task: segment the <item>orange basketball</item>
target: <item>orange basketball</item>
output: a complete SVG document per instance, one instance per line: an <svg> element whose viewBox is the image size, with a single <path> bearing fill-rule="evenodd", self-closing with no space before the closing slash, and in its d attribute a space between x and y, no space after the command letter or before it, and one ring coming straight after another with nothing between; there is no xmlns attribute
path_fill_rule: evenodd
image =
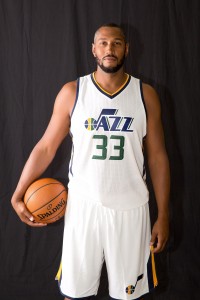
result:
<svg viewBox="0 0 200 300"><path fill-rule="evenodd" d="M66 208L67 198L67 191L62 183L52 178L42 178L32 183L28 188L24 196L24 202L26 206L37 222L48 223L52 223L63 217Z"/></svg>

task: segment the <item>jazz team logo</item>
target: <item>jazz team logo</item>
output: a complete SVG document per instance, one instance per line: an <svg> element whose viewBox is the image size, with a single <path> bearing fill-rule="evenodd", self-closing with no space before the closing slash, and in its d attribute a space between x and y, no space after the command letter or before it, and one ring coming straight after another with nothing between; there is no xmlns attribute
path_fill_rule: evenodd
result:
<svg viewBox="0 0 200 300"><path fill-rule="evenodd" d="M136 284L134 286L132 285L127 286L125 290L128 295L129 293L129 295L134 293L135 290L138 282L139 281L144 277L144 274L142 274L138 276L137 279Z"/></svg>
<svg viewBox="0 0 200 300"><path fill-rule="evenodd" d="M88 118L85 122L85 128L90 131L94 131L93 130L97 131L101 129L105 131L114 131L129 132L133 132L133 129L131 129L132 121L133 123L133 118L129 117L125 117L117 116L118 110L116 109L102 109L102 110L97 120L93 118Z"/></svg>

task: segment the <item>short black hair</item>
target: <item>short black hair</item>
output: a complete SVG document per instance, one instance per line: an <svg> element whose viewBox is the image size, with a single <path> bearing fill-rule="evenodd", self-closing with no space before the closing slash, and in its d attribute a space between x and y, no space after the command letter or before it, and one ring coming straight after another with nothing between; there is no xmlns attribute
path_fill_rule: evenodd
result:
<svg viewBox="0 0 200 300"><path fill-rule="evenodd" d="M124 30L122 26L115 23L107 23L103 24L99 27L98 28L95 32L94 37L95 40L95 36L99 29L103 27L118 28L120 31L123 37L125 42L126 42L126 35Z"/></svg>

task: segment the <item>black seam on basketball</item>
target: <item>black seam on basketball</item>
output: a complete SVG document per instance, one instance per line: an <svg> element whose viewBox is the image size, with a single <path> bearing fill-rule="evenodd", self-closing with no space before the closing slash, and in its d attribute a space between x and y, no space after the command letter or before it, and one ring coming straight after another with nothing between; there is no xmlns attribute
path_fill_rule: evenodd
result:
<svg viewBox="0 0 200 300"><path fill-rule="evenodd" d="M40 189L46 186L53 184L58 184L64 187L63 184L62 184L58 182L59 183L55 182L51 182L53 183L49 183L44 185L40 187L31 194L27 200L27 202L25 204L27 205L28 202L32 196L33 195Z"/></svg>
<svg viewBox="0 0 200 300"><path fill-rule="evenodd" d="M63 190L52 199L48 202L39 208L32 212L31 211L32 214L39 210L47 205L59 196L64 192L67 191L65 189Z"/></svg>

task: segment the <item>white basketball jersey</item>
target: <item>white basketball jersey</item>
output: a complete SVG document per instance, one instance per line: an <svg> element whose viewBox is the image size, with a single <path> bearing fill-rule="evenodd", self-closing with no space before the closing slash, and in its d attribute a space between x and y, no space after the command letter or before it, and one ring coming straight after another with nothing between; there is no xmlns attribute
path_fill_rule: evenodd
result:
<svg viewBox="0 0 200 300"><path fill-rule="evenodd" d="M69 169L69 191L72 197L85 198L100 203L104 206L118 210L128 210L145 204L148 200L149 195L145 180L143 148L143 139L146 134L146 114L143 100L141 84L140 80L128 75L126 81L121 88L113 94L110 94L101 88L96 81L93 73L78 79L76 100L71 118L71 127L70 129L73 143L71 159Z"/></svg>

